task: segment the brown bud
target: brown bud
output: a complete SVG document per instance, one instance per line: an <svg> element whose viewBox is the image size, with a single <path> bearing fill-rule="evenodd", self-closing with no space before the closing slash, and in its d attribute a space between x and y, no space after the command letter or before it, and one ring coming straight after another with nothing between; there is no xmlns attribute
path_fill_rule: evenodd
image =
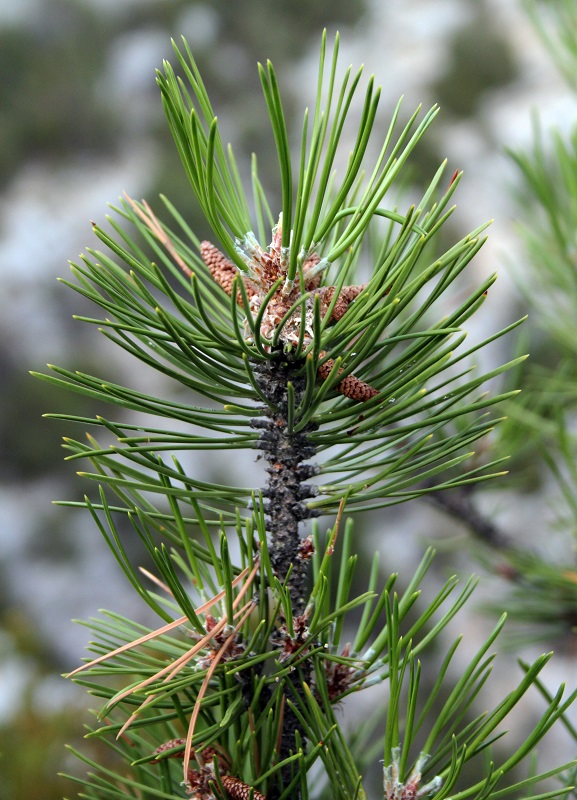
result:
<svg viewBox="0 0 577 800"><path fill-rule="evenodd" d="M236 265L229 259L209 241L203 241L200 246L200 253L201 257L214 279L230 297L232 294L233 281L238 273ZM245 286L249 295L254 294L257 290L250 280L243 278ZM242 298L239 291L237 298L237 302L241 304Z"/></svg>
<svg viewBox="0 0 577 800"><path fill-rule="evenodd" d="M177 738L165 742L153 751L153 756L159 756L167 751L179 748L178 751L170 754L165 758L182 758L184 748L186 740L183 738ZM156 757L151 759L151 763L158 763L159 759Z"/></svg>
<svg viewBox="0 0 577 800"><path fill-rule="evenodd" d="M243 782L237 778L230 776L223 776L221 779L222 784L231 798L234 800L250 800L251 792L254 800L266 800L264 795Z"/></svg>
<svg viewBox="0 0 577 800"><path fill-rule="evenodd" d="M336 386L336 390L348 398L358 401L364 402L378 395L380 393L368 384L353 375L349 374ZM334 366L334 360L328 358L318 369L317 373L319 378L323 381L327 379ZM340 369L339 374L344 370Z"/></svg>
<svg viewBox="0 0 577 800"><path fill-rule="evenodd" d="M365 285L344 286L341 290L331 313L330 320L335 322L341 319L347 311L349 305L364 289ZM333 299L336 289L333 285L328 287L323 287L317 291L321 301L321 314L325 315Z"/></svg>
<svg viewBox="0 0 577 800"><path fill-rule="evenodd" d="M214 245L208 241L203 241L200 246L200 254L202 259L208 268L212 276L229 296L232 294L232 284L237 271L235 265L219 250Z"/></svg>

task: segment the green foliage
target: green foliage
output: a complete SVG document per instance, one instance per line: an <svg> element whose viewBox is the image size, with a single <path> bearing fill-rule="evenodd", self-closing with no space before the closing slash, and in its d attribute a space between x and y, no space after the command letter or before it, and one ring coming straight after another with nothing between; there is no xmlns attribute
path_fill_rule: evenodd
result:
<svg viewBox="0 0 577 800"><path fill-rule="evenodd" d="M306 782L299 782L319 757L326 769L322 796L365 797L359 768L367 766L361 752L354 761L334 711L336 702L377 682L389 682L390 698L380 721L386 764L397 764L399 783L409 783L417 768L424 784L431 782L431 797L457 796L461 798L500 797L526 790L544 778L539 774L504 789L502 779L537 743L574 700L575 692L564 700L562 689L549 703L538 724L503 762L494 764L486 779L466 788L458 783L467 761L483 759L488 744L503 735L498 726L534 683L550 656L543 656L530 666L519 685L491 710L470 719L466 718L490 674L494 656L488 653L504 624L503 618L469 663L451 694L443 700L442 691L461 637L452 642L434 685L425 699L419 691L420 677L431 659L430 646L467 600L474 586L472 581L457 593L457 581L452 577L432 600L424 602L419 589L433 555L429 551L404 593L395 592L396 575L392 575L381 591L376 591L378 556L374 559L368 591L351 599L349 594L356 558L350 554L352 526L347 525L339 564L333 564L336 527L323 543L315 530L316 553L306 638L298 642L293 630L283 652L270 647L271 630L279 610L266 609L255 629L250 618L238 641L247 642L233 658L223 660L216 669L192 739L193 748L216 743L232 756L231 772L267 796L284 763L275 763L275 745L279 737L281 690L289 672L298 669L305 659L314 664L314 684L301 695L287 696L286 702L298 717L309 742L319 744L295 753L298 774L279 796L292 798L299 784L304 798L309 796ZM100 737L123 734L113 747L135 766L133 774L122 778L105 769L85 782L94 798L108 797L114 783L116 796L180 797L181 765L167 760L151 764L156 747L181 735L195 709L208 668L187 669L198 648L189 644L201 638L190 624L190 610L176 622L153 631L111 612L87 623L97 639L91 649L96 658L75 678L94 695L106 701L100 715L104 723L88 735ZM363 612L353 645L344 652L340 640L347 616L357 607ZM218 580L205 565L206 580L193 586L202 598L212 593ZM155 566L169 585L173 569L156 549ZM291 603L277 583L275 602L288 609ZM187 605L162 600L174 615L180 615ZM255 608L263 603L254 590L256 579L249 588ZM210 607L226 615L224 598ZM176 753L184 751L183 739L176 746ZM126 717L135 719L126 732ZM174 561L186 568L177 554ZM78 753L93 768L98 766ZM416 748L426 735L424 748ZM188 569L199 563L196 556ZM115 690L121 678L123 689ZM262 696L269 698L263 709Z"/></svg>
<svg viewBox="0 0 577 800"><path fill-rule="evenodd" d="M553 556L546 536L530 551L519 542L496 554L497 570L511 582L506 601L509 615L521 625L510 639L512 646L531 640L559 641L574 635L577 618L577 566L574 555L577 532L577 472L575 468L577 452L573 419L576 405L577 352L576 348L577 288L575 222L577 211L577 127L574 123L567 131L545 129L539 118L535 116L532 146L510 154L519 172L518 200L521 218L519 226L526 253L518 276L518 283L531 310L533 338L524 344L535 356L519 370L518 382L523 388L521 403L509 404L505 439L519 455L519 460L532 464L532 476L544 473L553 486L551 518L561 546ZM526 5L537 30L571 89L576 90L577 59L576 4L564 0L531 0ZM552 497L542 484L544 498Z"/></svg>
<svg viewBox="0 0 577 800"><path fill-rule="evenodd" d="M81 796L92 798L215 797L250 798L366 797L363 772L376 753L351 742L334 709L347 696L375 684L387 684L389 699L376 725L384 754L384 788L388 800L420 796L464 798L536 797L534 786L563 767L517 782L510 774L572 702L561 690L549 702L541 719L512 754L489 761L482 780L467 781L465 764L485 760L505 718L535 683L548 657L526 667L517 687L485 714L472 711L492 668L490 650L503 621L473 657L449 696L444 694L458 641L450 645L432 690L422 697L421 672L432 669L432 645L471 595L472 582L459 591L451 578L432 599L420 594L431 556L429 552L403 592L392 575L381 589L376 555L364 591L355 594L351 523L342 521L343 510L375 508L492 477L503 459L472 459L471 447L496 424L486 409L515 392L486 396L481 386L521 359L482 375L474 374L471 356L506 330L464 349L464 323L482 306L494 276L456 303L448 294L482 244L483 225L442 253L436 253L436 235L449 217L458 175L441 194L442 165L421 197L403 212L398 185L407 161L436 115L435 108L400 125L400 106L395 109L383 145L369 160L380 92L369 79L358 126L349 131L349 115L362 73L337 75L338 38L330 60L323 37L315 109L304 117L300 153L293 170L277 78L270 63L259 69L279 162L281 213L277 224L253 158L253 208L250 212L232 150L223 145L210 100L188 47L175 48L182 78L167 63L158 80L165 109L188 179L223 252L218 263L228 276L238 267L229 295L184 217L164 198L169 223L161 222L147 204L125 199L110 219L113 233L94 227L108 252L90 251L73 268L71 287L103 309L103 319L81 317L176 389L173 400L58 367L42 379L133 414L131 421L64 417L99 428L104 441L66 439L70 460L90 463L82 475L99 485L98 499L76 503L89 511L135 591L164 623L152 630L110 612L92 622L94 659L72 674L105 704L90 736L107 741L131 769L118 771L79 755L90 767ZM223 486L188 475L177 453L248 449L264 455L270 477L265 486ZM141 575L130 562L123 540L126 522L141 541L155 570ZM328 532L313 518L310 538L300 537L299 524L322 513L338 513ZM369 275L340 315L335 311L356 273ZM345 140L355 142L344 168L341 150Z"/></svg>
<svg viewBox="0 0 577 800"><path fill-rule="evenodd" d="M335 91L337 47L326 79L323 46L314 119L308 148L306 114L294 213L290 167L281 168L283 247L293 224L285 281L294 282L311 247L322 257L326 284L340 288L352 280L368 242L368 226L383 217L388 220L377 247L367 255L374 267L367 286L343 319L332 325L316 311L312 320L312 341L300 343L287 354L307 380L300 403L290 402L290 427L296 434L312 422L318 428L308 436L319 452L329 451L321 472L339 477L319 487L320 496L309 505L333 513L346 493L348 508L387 505L425 493L441 471L449 471L441 485L447 487L491 476L502 460L466 468L460 465L471 457L470 445L492 429L495 420L478 412L514 393L488 398L479 388L516 361L483 375L473 375L472 356L496 335L465 350L463 324L482 304L496 276L484 282L447 315L444 296L482 245L484 224L440 255L429 255L431 242L452 211L448 206L458 179L435 201L443 167L438 170L423 197L403 215L379 206L436 112L432 109L417 126L415 113L395 140L398 107L366 185L361 184L363 163L380 95L369 80L353 153L341 184L333 173L336 152L360 73L350 82L346 72L339 92ZM71 440L68 445L76 458L98 456L100 469L88 477L123 488L134 497L141 492L163 493L163 482L137 470L138 466L156 469L159 450L253 448L259 436L250 429L250 420L265 413L262 396L252 379L252 362L271 359L269 348L278 344L283 325L271 343L262 342L256 322L248 320L254 342L247 342L237 309L225 298L194 249L200 244L179 213L165 200L177 230L159 221L145 206L126 201L116 211L141 237L140 243L113 218L116 240L97 225L94 232L129 269L128 273L107 254L90 250L72 270L78 282L69 285L106 310L106 319L83 319L101 326L105 335L148 366L219 405L210 409L144 395L99 378L54 367L57 376L46 379L109 403L186 423L201 433L177 433L138 425L136 437L128 426L102 419L96 421L118 437L120 447L111 451ZM171 127L193 189L224 250L243 272L248 270L239 247L253 237L248 207L231 150L222 146L214 113L190 54L187 60L177 51L197 101L198 111L169 65L159 82ZM223 513L234 520L237 505L247 505L254 488L208 487L183 476L179 464L161 468L167 480L186 484L172 487L170 493L208 504L218 495L224 503ZM281 166L290 164L286 131L271 65L262 75ZM380 391L360 409L334 390L336 383L352 371ZM273 222L254 163L253 180L260 245ZM328 380L319 385L316 374L321 352L337 365ZM117 474L119 454L131 463L125 474ZM114 464L114 475L102 476Z"/></svg>
<svg viewBox="0 0 577 800"><path fill-rule="evenodd" d="M513 158L522 173L524 202L532 201L529 213L532 225L524 224L523 233L527 250L531 255L532 263L540 267L531 271L531 279L525 287L539 297L539 323L575 359L575 338L572 334L576 311L575 300L577 289L575 266L575 241L574 222L577 210L577 129L565 137L558 131L552 131L545 138L540 124L535 121L533 148L527 152L512 153Z"/></svg>
<svg viewBox="0 0 577 800"><path fill-rule="evenodd" d="M525 7L536 28L547 48L552 59L563 75L566 81L573 89L577 89L577 77L575 71L575 60L577 52L575 33L577 26L577 10L572 0L525 0Z"/></svg>

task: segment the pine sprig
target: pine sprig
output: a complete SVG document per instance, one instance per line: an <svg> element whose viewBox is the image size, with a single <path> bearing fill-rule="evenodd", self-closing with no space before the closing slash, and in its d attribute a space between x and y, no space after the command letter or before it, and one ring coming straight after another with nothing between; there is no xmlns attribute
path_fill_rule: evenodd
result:
<svg viewBox="0 0 577 800"><path fill-rule="evenodd" d="M483 284L449 319L444 318L439 325L410 332L435 301L440 289L434 285L431 299L394 328L396 317L444 269L453 281L478 249L478 240L465 238L461 247L454 247L450 258L440 259L410 283L405 260L388 271L388 280L384 282L378 270L372 279L378 288L372 293L370 282L341 321L319 333L319 345L311 344L312 357L321 350L342 360L347 347L356 349L353 357L337 376L335 369L320 387L314 372L308 374L302 402L292 409L291 428L295 433L312 423L316 429L308 437L319 450L345 445L353 475L362 460L365 473L381 468L390 480L363 497L362 503L377 497L379 505L432 490L432 485L401 495L406 486L427 480L455 462L442 456L466 446L489 431L490 423L429 440L430 431L446 431L447 423L510 397L515 392L467 401L468 396L486 381L517 363L520 359L465 383L457 372L454 385L446 373L483 346L484 341L459 356L452 356L463 335L448 347L446 343L461 331L461 325L484 298L490 282ZM216 288L204 265L190 261L193 278L192 293L196 302L179 297L152 262L135 262L134 255L116 243L114 252L133 268L125 274L107 257L99 253L99 261L85 260L86 266L73 268L82 281L80 292L110 312L119 305L118 321L99 320L105 335L144 363L182 386L214 401L235 400L217 408L202 408L154 397L93 377L55 367L56 376L44 376L51 382L126 408L175 419L225 434L220 438L168 433L142 426L137 458L133 440L117 425L120 446L114 452L135 463L146 461L147 449L156 460L158 432L163 436L163 450L258 447L259 437L247 429L247 416L260 417L263 398L254 381L247 384L247 370L251 374L250 359L262 359L264 351L257 352L243 340L242 328L231 324L231 306L210 302ZM369 360L384 367L369 378L379 395L363 404L362 414L338 395L331 400L331 387L354 369L361 378L363 363ZM342 495L340 487L327 484L320 491L328 496L310 503L311 508L335 511ZM151 242L150 231L130 204L124 204L124 213ZM98 287L107 274L113 282L105 292L87 284L93 277ZM163 309L138 274L168 301ZM395 468L389 469L391 454L406 479L394 482ZM348 457L338 454L338 471L346 474ZM358 446L370 440L372 454L383 450L384 457L371 458L367 449ZM356 487L349 496L349 507L359 504ZM388 301L398 271L396 299ZM90 452L78 443L74 458ZM417 461L414 457L423 447L428 456ZM467 473L461 467L458 481L467 481ZM388 303L382 313L377 304L385 297ZM410 468L405 468L404 452L410 453ZM400 278L409 289L408 298L401 290ZM239 493L248 497L255 487L247 487ZM164 235L174 244L173 234L164 228ZM179 249L179 258L189 258L189 254ZM353 484L360 489L366 484L362 479ZM417 256L405 256L412 265ZM437 375L443 376L435 387Z"/></svg>
<svg viewBox="0 0 577 800"><path fill-rule="evenodd" d="M107 702L101 714L106 722L90 734L100 738L115 735L131 742L134 751L143 753L135 762L147 777L140 783L128 784L143 788L158 768L154 765L155 753L162 743L152 738L160 727L170 741L180 742L175 755L184 754L186 740L180 728L196 707L201 709L191 744L193 748L213 746L232 755L232 772L251 759L251 785L266 796L284 766L298 763L305 774L321 756L332 791L345 798L366 796L333 708L347 695L380 681L389 681L390 695L384 741L385 764L395 764L398 783L421 782L431 786L430 795L438 799L451 792L468 760L481 756L502 720L521 700L549 659L546 655L527 668L518 686L490 712L467 722L467 715L490 675L493 657L488 654L502 628L504 618L477 652L454 689L435 712L435 722L431 727L430 710L439 700L459 639L449 650L434 686L424 701L419 694L420 675L432 653L426 650L460 609L473 588L467 585L441 614L440 609L455 592L458 583L452 578L414 623L407 625L408 616L419 602L419 584L432 560L429 552L408 589L398 597L394 590L394 574L379 595L372 590L347 600L355 559L348 556L352 531L349 524L338 566L334 546L336 529L327 533L325 547L317 550L315 577L307 606L310 610L306 628L300 639L296 619L276 633L276 647L269 646L275 625L251 632L248 617L241 625L249 627L240 638L248 643L218 664L212 673L210 695L201 694L211 668L202 663L210 656L214 639L193 635L196 669L187 668L192 631L186 629L190 617L180 617L155 632L114 614L87 624L98 638L91 647L97 657L75 672L77 680ZM306 754L269 768L268 745L278 737L278 716L274 713L246 717L245 702L256 712L261 697L274 690L266 706L272 713L281 694L290 687L289 677L305 660L313 660L315 681L302 697L290 691L286 698L309 741L323 743ZM553 698L535 729L490 777L458 795L465 797L500 797L518 788L503 788L503 779L566 711L576 693L562 700L562 691ZM354 646L347 645L339 657L338 631L343 629L343 619L358 606L366 606ZM226 613L225 590L194 612L218 629L217 616ZM131 685L117 692L109 682L123 676L140 676ZM414 747L428 727L425 760ZM253 592L256 582L248 584L242 574L234 581L237 592L242 586ZM339 576L335 603L331 600L331 572ZM290 601L282 600L283 587L277 586L281 607L290 608ZM177 792L177 779L171 766L171 791ZM541 778L535 777L520 784L526 789ZM280 796L292 797L289 785ZM247 688L248 675L256 684ZM255 752L264 754L255 762ZM403 689L408 680L408 696Z"/></svg>
<svg viewBox="0 0 577 800"><path fill-rule="evenodd" d="M498 798L521 788L529 794L542 775L511 785L508 775L575 698L552 697L540 722L512 756L496 759L481 782L469 786L464 767L499 739L498 726L537 681L547 657L528 667L515 688L486 715L472 711L493 664L489 653L502 623L480 648L450 694L441 701L458 642L451 644L439 670L431 649L471 595L474 580L459 589L453 577L431 598L420 593L433 554L428 552L403 592L393 574L382 584L377 556L363 590L357 592L351 523L343 519L344 510L378 508L438 490L485 480L499 473L503 459L474 459L473 446L497 424L487 409L515 392L486 395L482 386L522 360L517 359L482 375L473 374L472 356L518 323L464 350L465 323L482 307L494 276L454 303L449 294L484 242L484 224L442 252L437 252L438 234L450 216L459 174L440 192L445 166L441 165L417 202L404 203L397 188L411 155L438 113L416 110L399 130L400 104L394 109L384 142L370 161L381 92L371 77L366 84L360 118L350 131L350 112L363 72L337 77L338 36L330 62L323 35L314 112L304 115L300 153L293 169L279 82L270 61L259 70L279 163L280 213L273 214L253 158L251 175L254 209L251 213L232 149L223 145L210 99L187 44L175 49L180 77L169 63L157 77L170 128L196 198L217 242L200 242L178 211L163 197L165 221L146 203L123 198L108 220L111 230L94 226L104 250L88 250L72 268L74 281L65 283L100 308L102 317L80 317L176 391L168 398L59 366L40 378L121 410L121 419L65 417L101 429L105 441L65 439L69 460L87 465L80 474L99 488L98 498L65 504L88 509L132 587L162 621L150 629L112 613L92 621L91 659L70 675L104 702L91 736L108 742L129 770L121 775L80 756L96 772L79 782L90 799L193 796L202 800L306 800L315 796L365 800L364 776L335 708L344 698L379 683L388 683L390 702L381 719L386 800L421 797ZM188 475L178 452L251 449L265 461L265 485L230 486ZM126 522L145 548L153 568L140 572L132 565L124 542ZM419 691L423 669L437 670L438 677L427 699ZM315 518L331 511L338 516L327 532ZM343 171L339 167L344 140L355 141ZM425 737L428 758L416 748ZM321 763L320 786L311 785Z"/></svg>

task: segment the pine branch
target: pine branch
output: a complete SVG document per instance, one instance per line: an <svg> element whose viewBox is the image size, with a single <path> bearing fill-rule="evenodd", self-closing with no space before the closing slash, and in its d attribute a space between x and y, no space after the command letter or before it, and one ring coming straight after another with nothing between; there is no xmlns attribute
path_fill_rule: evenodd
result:
<svg viewBox="0 0 577 800"><path fill-rule="evenodd" d="M343 176L333 170L362 72L337 80L338 36L329 65L323 36L313 120L305 114L298 169L293 169L279 85L271 63L259 69L279 162L281 209L276 225L253 159L254 225L231 148L224 148L210 100L188 45L175 49L183 80L168 63L158 78L163 104L184 168L218 245L201 243L169 201L164 200L171 224L159 219L148 204L125 198L109 220L113 232L94 226L107 252L89 250L73 268L73 288L102 309L104 318L84 318L146 368L157 371L178 390L175 399L147 394L96 376L55 367L43 379L127 412L144 412L146 423L73 417L75 423L103 428L108 442L64 440L69 459L90 465L80 474L99 486L99 499L67 504L88 510L134 589L163 622L152 630L110 612L91 622L93 658L71 674L104 702L93 736L108 743L126 766L120 772L79 755L92 769L87 779L77 779L93 799L193 796L200 800L309 800L311 769L326 783L320 794L341 800L367 800L360 765L364 755L352 752L334 708L345 696L386 681L390 700L380 722L386 800L422 797L496 800L520 787L529 799L543 774L512 784L508 775L564 714L576 695L549 697L543 717L518 748L472 785L464 765L485 755L503 721L536 682L549 657L537 658L502 701L478 716L471 709L490 674L493 644L502 627L502 620L461 673L455 689L445 692L458 641L449 647L440 669L429 649L470 598L474 580L459 590L452 577L434 597L422 597L421 584L433 557L429 551L402 593L393 574L382 584L377 553L361 594L353 594L357 558L352 553L352 526L343 512L384 506L441 491L440 502L481 529L481 521L467 502L466 486L498 475L503 457L480 464L471 449L496 423L487 409L516 392L487 397L481 386L523 359L518 358L484 375L472 374L474 353L519 323L464 351L465 323L483 305L495 277L486 280L457 305L446 295L483 244L483 225L441 253L433 250L461 175L454 175L444 193L438 191L446 164L439 167L420 199L400 214L390 190L438 112L414 113L399 131L397 105L376 161L367 162L381 91L368 80L360 119L350 135L355 143ZM207 452L247 448L267 463L266 486L225 486L190 476L177 457L180 451ZM154 567L144 574L133 568L124 541L127 525L140 540ZM419 687L422 668L439 675L425 697ZM322 533L317 516L337 512L333 528ZM366 282L355 282L355 272L370 262L372 270ZM355 628L354 642L340 642L349 625Z"/></svg>
<svg viewBox="0 0 577 800"><path fill-rule="evenodd" d="M426 500L439 508L463 525L481 541L490 546L500 550L508 551L514 548L513 540L496 525L490 518L479 511L475 503L473 490L469 487L460 487L455 489L430 494Z"/></svg>

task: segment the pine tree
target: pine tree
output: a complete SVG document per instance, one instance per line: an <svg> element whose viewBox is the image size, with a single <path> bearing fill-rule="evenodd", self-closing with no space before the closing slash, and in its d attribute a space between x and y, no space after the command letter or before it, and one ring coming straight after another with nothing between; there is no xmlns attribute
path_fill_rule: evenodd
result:
<svg viewBox="0 0 577 800"><path fill-rule="evenodd" d="M403 591L394 573L381 585L378 553L373 559L365 590L357 595L351 512L379 508L499 476L504 455L487 462L471 450L498 422L489 409L516 392L487 395L482 387L521 359L477 376L471 360L475 353L518 323L466 349L464 324L484 306L494 275L457 302L451 290L482 245L485 224L441 252L439 233L450 217L460 174L447 180L443 163L418 201L399 211L408 159L436 116L437 108L403 119L400 103L374 156L380 92L371 77L365 87L361 114L353 129L351 109L362 82L362 70L337 77L338 37L330 56L323 36L315 106L304 118L300 151L294 168L276 74L271 64L258 67L278 156L280 209L274 212L252 159L252 204L247 201L231 147L225 148L206 89L187 44L175 49L180 77L168 62L157 76L167 118L191 186L214 235L201 243L180 213L163 197L165 222L147 204L125 197L109 220L112 230L93 227L106 250L88 250L67 284L101 308L103 318L79 318L98 325L106 337L179 389L173 398L154 396L90 375L57 367L42 378L134 415L125 420L72 418L73 422L99 428L105 441L65 439L70 459L89 463L86 479L98 485L98 495L77 504L89 511L133 588L162 622L152 630L111 611L88 623L95 636L90 660L70 675L105 702L91 736L110 743L120 762L114 768L77 753L89 766L80 796L90 798L282 798L337 797L349 800L366 798L364 771L384 758L383 791L386 799L443 798L560 797L567 789L535 794L539 782L564 770L566 765L520 779L511 774L574 700L559 691L547 704L540 720L506 756L485 757L506 716L535 684L549 656L523 668L516 688L494 706L472 710L492 668L491 648L505 621L501 620L447 694L459 639L449 645L439 668L431 647L472 594L473 579L461 588L452 577L435 596L421 596L420 586L434 555L429 551ZM187 475L178 453L251 450L267 464L264 485L228 486ZM376 684L387 685L389 701L361 731L349 733L335 709L349 695ZM139 572L128 557L125 536L138 536L155 569ZM420 677L434 668L437 675L424 697ZM344 141L354 142L349 157L343 162ZM470 764L478 763L478 777L471 778Z"/></svg>

